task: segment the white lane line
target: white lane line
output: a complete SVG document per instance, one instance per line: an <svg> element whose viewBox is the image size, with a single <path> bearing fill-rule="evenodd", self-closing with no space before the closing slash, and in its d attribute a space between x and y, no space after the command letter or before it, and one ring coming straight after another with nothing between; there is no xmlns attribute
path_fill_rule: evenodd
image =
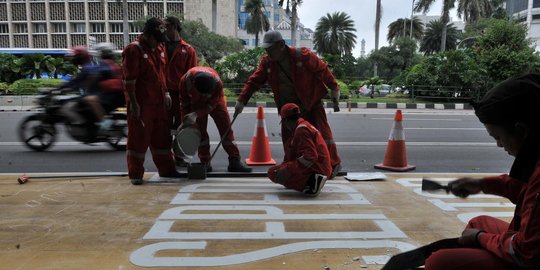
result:
<svg viewBox="0 0 540 270"><path fill-rule="evenodd" d="M446 119L442 118L440 119L422 118L404 118L404 121L464 121L461 119ZM393 117L389 118L391 117L385 118L387 117L382 117L380 118L371 118L369 119L376 120L394 120L394 118Z"/></svg>
<svg viewBox="0 0 540 270"><path fill-rule="evenodd" d="M496 146L496 143L476 142L405 142L409 146L470 146L491 147ZM337 145L342 146L385 146L389 143L386 141L382 142L336 142ZM76 142L56 142L53 146L82 146L86 144ZM20 142L0 142L0 146L21 146L24 144ZM253 143L250 141L234 141L238 145L250 145ZM282 141L272 141L268 143L271 145L282 145ZM107 144L101 143L91 144L94 146L108 146ZM219 143L216 141L212 141L211 144L216 145Z"/></svg>
<svg viewBox="0 0 540 270"><path fill-rule="evenodd" d="M484 131L487 129L483 128L462 128L458 127L452 128L431 128L417 127L414 127L410 128L403 128L406 130L462 130L466 131L464 130Z"/></svg>

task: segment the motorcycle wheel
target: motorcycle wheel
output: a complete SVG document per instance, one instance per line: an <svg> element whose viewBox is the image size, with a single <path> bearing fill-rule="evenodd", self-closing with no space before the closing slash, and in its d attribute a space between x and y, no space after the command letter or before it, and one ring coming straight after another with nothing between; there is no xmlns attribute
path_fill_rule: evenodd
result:
<svg viewBox="0 0 540 270"><path fill-rule="evenodd" d="M111 116L114 121L112 128L114 130L113 133L114 135L111 134L107 139L107 143L116 150L121 151L125 151L127 147L127 141L128 131L127 122L127 118L126 114L117 113Z"/></svg>
<svg viewBox="0 0 540 270"><path fill-rule="evenodd" d="M37 115L30 115L23 119L23 120L19 126L18 131L19 138L26 146L35 151L44 151L53 145L56 140L56 136L57 132L55 126L51 124L43 122L41 118Z"/></svg>

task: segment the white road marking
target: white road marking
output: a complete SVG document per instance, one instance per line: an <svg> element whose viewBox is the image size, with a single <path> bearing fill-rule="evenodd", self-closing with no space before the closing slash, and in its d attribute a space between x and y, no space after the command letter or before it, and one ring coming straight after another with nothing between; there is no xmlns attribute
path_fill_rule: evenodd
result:
<svg viewBox="0 0 540 270"><path fill-rule="evenodd" d="M409 146L464 146L495 147L497 143L489 142L490 143L484 142L405 142ZM337 141L336 144L340 146L385 146L389 143L387 141L379 142L349 142L345 141L341 142ZM54 146L84 146L85 144L77 142L55 142ZM0 146L23 146L23 143L19 142L0 142ZM252 141L234 141L238 145L252 145ZM272 145L282 145L282 141L270 141L269 144ZM102 146L110 148L107 144L103 143L96 143L91 146ZM216 145L220 142L216 141L211 141L210 144L212 145Z"/></svg>

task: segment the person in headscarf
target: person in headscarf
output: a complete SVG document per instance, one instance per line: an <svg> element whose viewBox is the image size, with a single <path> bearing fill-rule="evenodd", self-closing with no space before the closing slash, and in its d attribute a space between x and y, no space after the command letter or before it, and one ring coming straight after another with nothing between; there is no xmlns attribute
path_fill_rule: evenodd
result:
<svg viewBox="0 0 540 270"><path fill-rule="evenodd" d="M502 147L510 155L515 157L510 173L492 177L478 178L461 178L449 183L449 188L452 194L463 198L481 192L506 197L516 205L513 218L510 223L490 216L479 216L470 220L458 241L458 248L441 249L431 254L426 260L425 269L492 269L540 269L540 112L540 74L531 73L506 80L493 88L477 103L473 104L477 116L489 133L496 141L498 147Z"/></svg>

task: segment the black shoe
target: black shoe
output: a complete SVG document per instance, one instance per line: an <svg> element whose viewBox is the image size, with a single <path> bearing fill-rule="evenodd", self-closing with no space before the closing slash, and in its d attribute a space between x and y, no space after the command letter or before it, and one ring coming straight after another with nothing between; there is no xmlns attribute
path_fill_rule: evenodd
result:
<svg viewBox="0 0 540 270"><path fill-rule="evenodd" d="M319 195L326 182L327 178L326 176L319 174L315 174L314 176L315 178L312 184L312 186L310 186L304 190L304 193L309 196L311 197L315 197Z"/></svg>
<svg viewBox="0 0 540 270"><path fill-rule="evenodd" d="M143 183L143 179L130 179L131 184L134 185L142 185Z"/></svg>
<svg viewBox="0 0 540 270"><path fill-rule="evenodd" d="M252 168L247 167L243 162L238 159L231 159L229 162L228 168L228 172L245 172L247 173L252 172Z"/></svg>
<svg viewBox="0 0 540 270"><path fill-rule="evenodd" d="M182 174L177 171L174 171L170 174L164 175L160 175L160 177L171 178L181 178Z"/></svg>
<svg viewBox="0 0 540 270"><path fill-rule="evenodd" d="M327 178L330 180L336 177L337 175L340 171L342 167L340 164L337 164L334 166L333 167L331 175Z"/></svg>

